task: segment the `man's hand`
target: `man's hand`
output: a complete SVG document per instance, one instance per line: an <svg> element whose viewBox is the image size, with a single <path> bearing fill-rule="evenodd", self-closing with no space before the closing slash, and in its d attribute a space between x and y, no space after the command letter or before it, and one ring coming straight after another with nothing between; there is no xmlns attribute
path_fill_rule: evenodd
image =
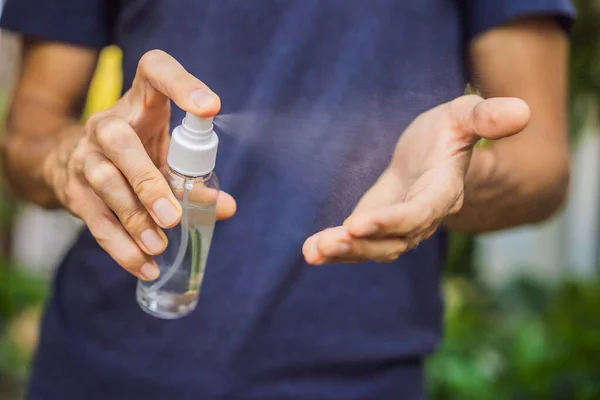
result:
<svg viewBox="0 0 600 400"><path fill-rule="evenodd" d="M165 164L169 140L170 98L184 110L203 117L214 116L220 110L220 100L207 86L186 71L175 59L162 51L150 51L142 57L131 89L109 110L93 115L86 124L84 136L73 136L48 156L44 168L44 176L65 208L83 220L100 245L124 268L141 279L153 280L160 274L151 256L161 253L167 247L167 239L161 228L171 228L180 221L181 207L159 169ZM237 205L230 195L221 192L217 206L217 219L232 217Z"/></svg>
<svg viewBox="0 0 600 400"><path fill-rule="evenodd" d="M516 134L525 128L530 118L530 110L526 103L517 98L493 98L486 101L477 96L464 96L425 112L412 122L399 139L390 165L377 181L360 200L353 212L340 226L327 229L316 234L306 240L303 250L306 261L311 264L322 264L340 262L359 262L370 260L381 262L391 262L434 233L444 218L458 212L462 207L464 196L464 183L474 146L480 138L495 140ZM493 166L494 160L490 159L488 165Z"/></svg>

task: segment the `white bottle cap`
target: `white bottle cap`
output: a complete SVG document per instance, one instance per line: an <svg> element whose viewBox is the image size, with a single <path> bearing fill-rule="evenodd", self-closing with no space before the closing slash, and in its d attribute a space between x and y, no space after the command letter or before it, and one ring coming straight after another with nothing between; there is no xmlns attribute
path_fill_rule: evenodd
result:
<svg viewBox="0 0 600 400"><path fill-rule="evenodd" d="M213 171L215 166L218 143L218 138L213 129L213 118L201 118L187 112L181 124L173 130L167 158L167 162L171 168L182 175L195 177L205 175Z"/></svg>

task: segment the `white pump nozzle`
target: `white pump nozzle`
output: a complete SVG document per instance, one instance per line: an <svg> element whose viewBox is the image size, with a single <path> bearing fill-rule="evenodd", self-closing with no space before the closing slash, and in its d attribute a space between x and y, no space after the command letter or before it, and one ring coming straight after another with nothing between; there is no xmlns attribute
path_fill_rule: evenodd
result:
<svg viewBox="0 0 600 400"><path fill-rule="evenodd" d="M215 166L218 143L218 138L213 129L213 117L201 118L187 112L182 124L173 129L167 161L171 168L182 175L195 177L205 175L213 171Z"/></svg>
<svg viewBox="0 0 600 400"><path fill-rule="evenodd" d="M213 117L206 118L196 117L198 116L188 113L187 112L183 122L187 128L193 131L205 131L212 130L213 126Z"/></svg>

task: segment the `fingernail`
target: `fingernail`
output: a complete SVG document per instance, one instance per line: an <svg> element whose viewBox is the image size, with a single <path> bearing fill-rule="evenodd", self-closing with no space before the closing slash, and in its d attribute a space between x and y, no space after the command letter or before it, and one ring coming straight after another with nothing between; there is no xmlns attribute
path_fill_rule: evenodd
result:
<svg viewBox="0 0 600 400"><path fill-rule="evenodd" d="M149 281L150 281L154 280L158 278L160 274L160 272L157 266L151 263L144 263L140 270L140 275L145 279Z"/></svg>
<svg viewBox="0 0 600 400"><path fill-rule="evenodd" d="M163 225L168 226L172 225L177 221L178 217L178 211L168 200L164 198L160 198L155 202L153 206L153 210L159 220Z"/></svg>
<svg viewBox="0 0 600 400"><path fill-rule="evenodd" d="M152 253L158 253L163 250L164 246L164 242L157 232L152 229L148 229L141 233L141 240L145 247Z"/></svg>
<svg viewBox="0 0 600 400"><path fill-rule="evenodd" d="M203 108L209 108L213 106L216 100L216 95L212 92L208 90L204 89L194 91L191 95L191 99L198 107Z"/></svg>

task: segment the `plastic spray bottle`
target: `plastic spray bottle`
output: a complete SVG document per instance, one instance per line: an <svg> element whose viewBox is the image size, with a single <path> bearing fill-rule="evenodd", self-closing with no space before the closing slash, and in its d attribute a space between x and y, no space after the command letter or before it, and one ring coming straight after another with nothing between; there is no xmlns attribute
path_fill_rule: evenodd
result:
<svg viewBox="0 0 600 400"><path fill-rule="evenodd" d="M151 315L165 319L173 319L182 317L193 311L197 304L207 258L212 238L216 216L216 201L220 190L217 178L213 171L215 166L218 138L213 129L213 118L203 118L187 113L181 124L173 130L165 168L163 172L171 188L182 206L182 216L180 225L165 231L169 242L166 250L155 258L161 274L155 281L138 281L136 299L143 310Z"/></svg>

